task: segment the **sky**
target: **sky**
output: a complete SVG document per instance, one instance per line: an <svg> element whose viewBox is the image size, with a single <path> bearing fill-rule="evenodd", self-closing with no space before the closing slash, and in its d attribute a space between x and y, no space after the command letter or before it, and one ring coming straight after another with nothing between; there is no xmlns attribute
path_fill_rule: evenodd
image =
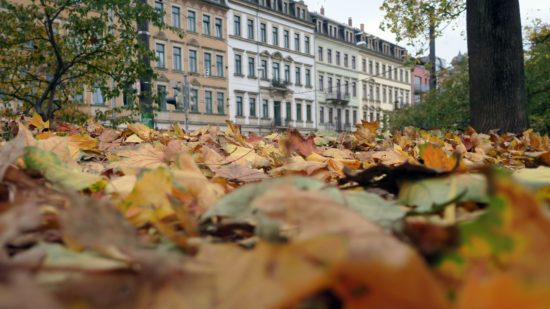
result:
<svg viewBox="0 0 550 309"><path fill-rule="evenodd" d="M366 32L373 34L386 40L406 46L405 42L399 43L395 41L395 36L390 32L380 30L379 26L384 16L384 12L379 9L384 0L304 0L308 6L310 11L320 12L321 5L325 7L325 16L343 23L347 23L349 17L352 17L353 25L357 27L364 22ZM467 52L466 33L466 17L464 13L460 19L449 25L444 29L442 37L438 38L436 42L436 54L450 63L453 57L457 55L459 51L463 53ZM550 3L546 0L519 0L522 19L522 26L532 24L533 19L537 18L550 23ZM407 46L410 53L414 55L417 51Z"/></svg>

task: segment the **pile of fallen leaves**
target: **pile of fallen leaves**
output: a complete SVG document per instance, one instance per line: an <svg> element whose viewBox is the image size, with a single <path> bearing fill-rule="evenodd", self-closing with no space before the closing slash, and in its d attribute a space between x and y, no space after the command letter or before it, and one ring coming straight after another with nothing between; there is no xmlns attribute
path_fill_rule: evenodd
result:
<svg viewBox="0 0 550 309"><path fill-rule="evenodd" d="M492 133L428 131L411 128L391 134L380 130L377 123L363 123L352 133L338 135L329 133L305 136L294 130L261 136L244 134L230 122L225 130L213 126L186 133L176 124L168 131L154 131L138 123L117 131L93 122L82 128L61 122L53 128L37 116L6 124L8 140L0 141L0 308L393 308L550 308L550 216L550 139L528 130L521 135Z"/></svg>

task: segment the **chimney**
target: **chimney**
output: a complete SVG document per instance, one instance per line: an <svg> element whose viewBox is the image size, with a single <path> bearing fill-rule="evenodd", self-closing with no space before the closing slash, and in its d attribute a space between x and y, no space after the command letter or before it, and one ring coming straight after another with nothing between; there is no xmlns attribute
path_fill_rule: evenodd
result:
<svg viewBox="0 0 550 309"><path fill-rule="evenodd" d="M361 23L363 24L360 24L360 28L362 32L365 32L365 24Z"/></svg>
<svg viewBox="0 0 550 309"><path fill-rule="evenodd" d="M323 17L325 14L325 10L323 6L322 5L320 9L320 13Z"/></svg>
<svg viewBox="0 0 550 309"><path fill-rule="evenodd" d="M349 16L348 22L348 26L352 27L353 26L352 22L352 18L350 17Z"/></svg>

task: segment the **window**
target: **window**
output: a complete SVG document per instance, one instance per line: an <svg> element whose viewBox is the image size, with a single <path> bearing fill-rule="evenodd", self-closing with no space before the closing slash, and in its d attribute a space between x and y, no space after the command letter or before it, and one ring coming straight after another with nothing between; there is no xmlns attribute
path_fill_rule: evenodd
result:
<svg viewBox="0 0 550 309"><path fill-rule="evenodd" d="M286 105L286 119L287 121L291 121L292 120L291 111L291 102L287 102Z"/></svg>
<svg viewBox="0 0 550 309"><path fill-rule="evenodd" d="M295 34L294 43L295 51L296 51L300 52L301 48L300 47L300 34L298 33Z"/></svg>
<svg viewBox="0 0 550 309"><path fill-rule="evenodd" d="M209 53L204 53L204 71L205 69L204 75L208 77L209 76L211 76L212 62L211 54Z"/></svg>
<svg viewBox="0 0 550 309"><path fill-rule="evenodd" d="M155 0L155 7L154 5L155 10L158 14L162 14L164 13L164 9L163 2L162 0Z"/></svg>
<svg viewBox="0 0 550 309"><path fill-rule="evenodd" d="M222 19L220 18L216 18L215 21L215 34L217 38L223 38L223 28Z"/></svg>
<svg viewBox="0 0 550 309"><path fill-rule="evenodd" d="M363 59L362 62L362 71L365 72L367 71L367 63L366 59Z"/></svg>
<svg viewBox="0 0 550 309"><path fill-rule="evenodd" d="M167 110L166 101L167 92L166 91L166 86L162 85L157 85L157 94L159 106L160 111L165 111Z"/></svg>
<svg viewBox="0 0 550 309"><path fill-rule="evenodd" d="M237 96L236 99L236 116L239 117L243 117L243 97L241 96Z"/></svg>
<svg viewBox="0 0 550 309"><path fill-rule="evenodd" d="M190 50L189 53L189 71L195 73L197 72L197 52L194 50Z"/></svg>
<svg viewBox="0 0 550 309"><path fill-rule="evenodd" d="M104 103L104 97L103 97L101 88L97 86L94 86L92 96L92 104L97 105L103 105Z"/></svg>
<svg viewBox="0 0 550 309"><path fill-rule="evenodd" d="M202 31L204 35L206 35L210 36L211 32L211 25L210 16L208 15L203 15L203 25L202 23L203 28Z"/></svg>
<svg viewBox="0 0 550 309"><path fill-rule="evenodd" d="M188 31L192 32L196 32L196 13L193 11L188 11Z"/></svg>
<svg viewBox="0 0 550 309"><path fill-rule="evenodd" d="M349 64L348 58L348 54L344 54L344 66L347 68Z"/></svg>
<svg viewBox="0 0 550 309"><path fill-rule="evenodd" d="M380 87L378 84L376 87L376 101L380 101Z"/></svg>
<svg viewBox="0 0 550 309"><path fill-rule="evenodd" d="M268 64L267 60L261 60L261 78L263 79L267 79L267 74Z"/></svg>
<svg viewBox="0 0 550 309"><path fill-rule="evenodd" d="M248 60L248 77L253 78L255 77L255 58L251 57L249 57Z"/></svg>
<svg viewBox="0 0 550 309"><path fill-rule="evenodd" d="M261 42L266 43L267 43L267 27L265 23L261 23L260 28L260 38Z"/></svg>
<svg viewBox="0 0 550 309"><path fill-rule="evenodd" d="M328 83L327 87L328 93L332 93L332 78L330 77L328 77Z"/></svg>
<svg viewBox="0 0 550 309"><path fill-rule="evenodd" d="M392 73L393 69L392 71L392 66L388 66L388 78L391 79L392 79Z"/></svg>
<svg viewBox="0 0 550 309"><path fill-rule="evenodd" d="M321 75L319 77L319 82L318 87L320 91L323 91L324 89L324 77L325 76Z"/></svg>
<svg viewBox="0 0 550 309"><path fill-rule="evenodd" d="M382 96L382 102L386 103L387 101L387 91L386 87L383 87Z"/></svg>
<svg viewBox="0 0 550 309"><path fill-rule="evenodd" d="M156 43L156 49L157 67L160 68L165 68L165 45L160 43Z"/></svg>
<svg viewBox="0 0 550 309"><path fill-rule="evenodd" d="M320 116L319 121L321 124L324 123L325 118L324 115L325 117L324 112L324 107L320 107Z"/></svg>
<svg viewBox="0 0 550 309"><path fill-rule="evenodd" d="M297 103L296 106L296 120L298 121L302 121L302 105L301 103Z"/></svg>
<svg viewBox="0 0 550 309"><path fill-rule="evenodd" d="M389 102L389 103L393 103L390 101L392 101L393 93L392 88L389 88L388 94Z"/></svg>
<svg viewBox="0 0 550 309"><path fill-rule="evenodd" d="M351 58L351 65L353 70L357 69L356 68L356 58L357 57L353 56Z"/></svg>
<svg viewBox="0 0 550 309"><path fill-rule="evenodd" d="M289 32L288 30L284 30L284 39L283 37L284 44L284 48L290 48L289 45L290 45L289 40L290 40L289 36Z"/></svg>
<svg viewBox="0 0 550 309"><path fill-rule="evenodd" d="M346 126L350 125L349 110L345 110L345 124Z"/></svg>
<svg viewBox="0 0 550 309"><path fill-rule="evenodd" d="M272 67L273 71L273 80L278 81L280 80L280 67L279 63L274 62Z"/></svg>
<svg viewBox="0 0 550 309"><path fill-rule="evenodd" d="M312 106L309 104L307 104L306 107L306 121L308 122L312 122Z"/></svg>
<svg viewBox="0 0 550 309"><path fill-rule="evenodd" d="M305 36L305 52L306 54L310 54L310 38L307 36Z"/></svg>
<svg viewBox="0 0 550 309"><path fill-rule="evenodd" d="M268 101L267 99L264 99L262 103L262 116L263 118L267 119L269 118Z"/></svg>
<svg viewBox="0 0 550 309"><path fill-rule="evenodd" d="M256 116L256 99L254 98L249 98L249 113L250 111L249 117L251 117L255 118Z"/></svg>
<svg viewBox="0 0 550 309"><path fill-rule="evenodd" d="M405 82L408 83L409 83L409 75L407 71L405 71Z"/></svg>
<svg viewBox="0 0 550 309"><path fill-rule="evenodd" d="M223 115L224 113L224 101L225 103L224 97L224 93L222 92L218 92L217 95L217 110L218 114Z"/></svg>
<svg viewBox="0 0 550 309"><path fill-rule="evenodd" d="M190 102L191 112L195 112L196 113L199 111L198 106L198 90L196 89L191 89L190 92Z"/></svg>
<svg viewBox="0 0 550 309"><path fill-rule="evenodd" d="M305 72L305 83L306 87L311 87L311 71L310 69L306 69Z"/></svg>
<svg viewBox="0 0 550 309"><path fill-rule="evenodd" d="M318 47L318 59L319 61L323 61L323 47Z"/></svg>
<svg viewBox="0 0 550 309"><path fill-rule="evenodd" d="M357 87L356 82L352 82L352 95L353 97L357 97Z"/></svg>
<svg viewBox="0 0 550 309"><path fill-rule="evenodd" d="M295 84L299 86L301 85L301 69L300 67L296 67L295 70Z"/></svg>
<svg viewBox="0 0 550 309"><path fill-rule="evenodd" d="M345 92L345 95L348 96L349 96L349 81L345 81L344 85L345 89L344 88Z"/></svg>
<svg viewBox="0 0 550 309"><path fill-rule="evenodd" d="M240 16L234 16L234 35L239 36L241 36L241 21Z"/></svg>
<svg viewBox="0 0 550 309"><path fill-rule="evenodd" d="M212 104L212 91L205 91L205 110L207 114L211 114L213 113Z"/></svg>
<svg viewBox="0 0 550 309"><path fill-rule="evenodd" d="M235 75L240 76L242 75L242 56L240 55L235 55Z"/></svg>
<svg viewBox="0 0 550 309"><path fill-rule="evenodd" d="M371 59L369 62L369 74L371 74L372 76L373 72L373 62Z"/></svg>
<svg viewBox="0 0 550 309"><path fill-rule="evenodd" d="M284 78L286 82L290 82L290 65L286 64L285 67L284 74Z"/></svg>
<svg viewBox="0 0 550 309"><path fill-rule="evenodd" d="M330 65L332 62L332 51L331 49L327 49L327 60Z"/></svg>
<svg viewBox="0 0 550 309"><path fill-rule="evenodd" d="M336 53L336 65L340 65L340 53L338 50Z"/></svg>
<svg viewBox="0 0 550 309"><path fill-rule="evenodd" d="M355 110L353 110L353 124L356 124L357 122L357 111Z"/></svg>
<svg viewBox="0 0 550 309"><path fill-rule="evenodd" d="M180 8L175 6L172 6L172 26L176 28L180 28L181 27L180 18Z"/></svg>
<svg viewBox="0 0 550 309"><path fill-rule="evenodd" d="M378 62L375 64L375 72L376 76L379 76L380 74L380 66Z"/></svg>
<svg viewBox="0 0 550 309"><path fill-rule="evenodd" d="M332 124L333 122L333 108L329 108L328 119L329 124Z"/></svg>
<svg viewBox="0 0 550 309"><path fill-rule="evenodd" d="M272 30L272 43L273 45L277 45L277 46L279 45L278 41L279 43L278 36L278 29L277 27L273 27Z"/></svg>
<svg viewBox="0 0 550 309"><path fill-rule="evenodd" d="M181 71L182 69L182 60L181 47L173 47L173 69L176 70Z"/></svg>
<svg viewBox="0 0 550 309"><path fill-rule="evenodd" d="M399 71L400 75L399 80L402 81L403 81L403 71L401 68Z"/></svg>
<svg viewBox="0 0 550 309"><path fill-rule="evenodd" d="M384 63L382 66L382 76L385 77L386 77L386 66Z"/></svg>
<svg viewBox="0 0 550 309"><path fill-rule="evenodd" d="M254 38L254 21L250 19L248 19L247 24L247 35L248 39L253 40Z"/></svg>
<svg viewBox="0 0 550 309"><path fill-rule="evenodd" d="M362 85L362 94L364 98L367 98L367 86L364 82Z"/></svg>
<svg viewBox="0 0 550 309"><path fill-rule="evenodd" d="M224 65L223 56L221 55L217 55L216 58L216 64L217 76L219 77L223 77L224 75Z"/></svg>

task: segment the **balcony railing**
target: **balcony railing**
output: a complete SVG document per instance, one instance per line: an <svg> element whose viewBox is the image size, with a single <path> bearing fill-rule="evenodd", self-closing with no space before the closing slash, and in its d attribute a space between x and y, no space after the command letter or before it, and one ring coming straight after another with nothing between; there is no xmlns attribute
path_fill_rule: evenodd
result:
<svg viewBox="0 0 550 309"><path fill-rule="evenodd" d="M281 80L273 79L271 82L271 87L275 89L282 90L288 90L289 83L290 82Z"/></svg>
<svg viewBox="0 0 550 309"><path fill-rule="evenodd" d="M326 99L326 101L331 102L337 104L345 104L349 103L350 99L350 95L349 93L333 92L331 93L326 93L325 97Z"/></svg>

